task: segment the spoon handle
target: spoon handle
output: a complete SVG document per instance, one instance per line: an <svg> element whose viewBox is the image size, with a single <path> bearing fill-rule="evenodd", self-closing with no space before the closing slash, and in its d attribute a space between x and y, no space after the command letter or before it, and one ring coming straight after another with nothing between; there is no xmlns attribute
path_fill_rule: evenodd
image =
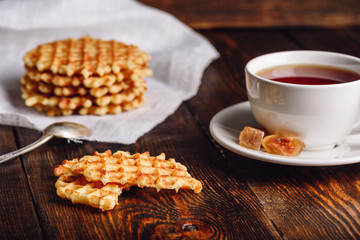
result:
<svg viewBox="0 0 360 240"><path fill-rule="evenodd" d="M28 152L40 146L49 140L53 137L53 135L43 134L39 139L32 143L22 148L6 154L0 156L0 164L16 157L23 154Z"/></svg>

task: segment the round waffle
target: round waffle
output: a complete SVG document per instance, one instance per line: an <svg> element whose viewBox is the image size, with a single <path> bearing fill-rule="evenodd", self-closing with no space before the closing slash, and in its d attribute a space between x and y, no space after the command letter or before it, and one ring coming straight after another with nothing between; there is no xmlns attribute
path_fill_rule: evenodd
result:
<svg viewBox="0 0 360 240"><path fill-rule="evenodd" d="M63 115L67 115L78 114L85 115L89 114L94 115L117 114L123 111L127 111L139 107L145 99L144 93L147 87L134 87L120 92L116 94L110 94L97 98L88 95L84 96L65 97L51 96L40 93L35 90L30 90L26 88L29 86L21 85L22 97L25 101L25 105L36 107L37 111L46 112L48 116Z"/></svg>
<svg viewBox="0 0 360 240"><path fill-rule="evenodd" d="M45 112L48 116L53 116L62 115L66 116L75 114L84 115L96 115L100 116L108 114L116 114L124 111L128 111L137 108L141 105L145 98L145 96L139 96L129 102L124 102L121 104L110 104L106 106L100 106L80 107L72 109L66 108L62 109L56 106L45 106L41 104L37 104L33 106L37 109L37 110L41 112Z"/></svg>
<svg viewBox="0 0 360 240"><path fill-rule="evenodd" d="M126 71L124 70L117 74L108 74L100 77L96 75L85 78L80 75L75 75L70 77L63 75L54 74L48 71L46 72L40 72L35 68L26 68L26 76L30 79L34 81L47 83L52 85L61 87L66 86L71 86L76 87L82 85L88 88L95 88L103 86L110 86L125 79L130 79L134 81L148 77L152 75L152 70L147 67L143 67L145 68L134 69L130 71Z"/></svg>
<svg viewBox="0 0 360 240"><path fill-rule="evenodd" d="M23 58L26 66L31 68L35 67L39 72L50 71L55 74L71 76L79 74L86 78L93 75L103 76L110 73L118 74L122 69L129 70L145 67L150 59L150 54L140 50L137 46L125 44L114 40L106 41L99 39L94 39L87 35L84 38L60 40L53 42L40 45L38 47L27 52Z"/></svg>
<svg viewBox="0 0 360 240"><path fill-rule="evenodd" d="M37 91L43 94L49 95L53 95L61 97L76 96L82 96L89 95L95 97L101 97L107 94L116 94L122 91L127 90L133 88L146 87L146 82L142 79L135 81L129 79L125 79L121 82L117 82L109 86L103 86L95 88L90 88L80 85L76 87L72 86L66 86L62 87L56 86L42 82L33 81L29 77L25 75L21 80L22 85L29 90Z"/></svg>

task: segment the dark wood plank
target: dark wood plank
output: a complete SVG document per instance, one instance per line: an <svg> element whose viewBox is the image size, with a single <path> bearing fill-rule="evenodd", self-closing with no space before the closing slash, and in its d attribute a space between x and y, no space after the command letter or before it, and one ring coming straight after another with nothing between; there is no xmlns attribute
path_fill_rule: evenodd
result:
<svg viewBox="0 0 360 240"><path fill-rule="evenodd" d="M256 178L250 176L247 178L252 190L256 193L269 216L281 232L290 239L298 238L303 239L325 239L330 237L332 239L359 239L360 233L360 218L359 220L360 206L358 200L360 196L359 187L359 164L353 166L331 167L324 168L288 167L272 167L273 172L263 170L263 174Z"/></svg>
<svg viewBox="0 0 360 240"><path fill-rule="evenodd" d="M304 0L286 1L278 0L266 1L256 0L248 1L228 0L224 1L210 0L199 0L195 1L189 0L139 0L140 2L163 10L172 14L190 26L196 29L205 29L237 27L260 27L289 26L322 26L329 27L352 26L360 24L359 10L360 8L360 2L356 0L335 1L329 0Z"/></svg>
<svg viewBox="0 0 360 240"><path fill-rule="evenodd" d="M219 239L223 238L234 239L239 237L255 239L281 239L280 235L266 216L259 202L243 180L229 168L225 166L221 157L215 150L186 108L183 104L178 111L149 133L145 135L135 145L125 145L91 142L85 142L81 144L67 143L63 140L54 139L40 148L24 156L26 173L31 187L45 238L58 239L154 239L160 238L175 239L183 238L202 239ZM142 189L134 188L122 194L119 199L120 204L114 210L106 212L82 205L74 205L68 200L61 199L56 195L54 185L56 179L53 175L53 167L64 159L76 157L91 153L96 150L103 151L107 149L116 150L120 149L135 152L149 151L154 155L164 152L168 157L172 157L187 166L190 173L195 177L201 180L204 185L203 190L199 195L187 190L180 190L178 194L170 190L162 190L158 192L154 189L146 188ZM28 144L28 139L22 136L20 140L22 144ZM21 131L21 136L28 135L29 131Z"/></svg>
<svg viewBox="0 0 360 240"><path fill-rule="evenodd" d="M359 215L360 207L358 203L359 191L359 164L349 166L321 168L294 167L263 163L236 155L218 146L226 159L226 164L243 177L259 199L268 216L272 220L282 236L287 239L324 239L328 238L337 239L357 239L360 235L359 229L360 221ZM206 72L201 86L198 95L188 102L192 112L196 113L200 123L205 130L212 116L223 107L245 100L243 95L244 89L243 69L247 61L252 57L272 51L278 51L294 49L313 49L332 50L337 49L342 52L347 52L353 49L353 54L358 55L356 44L359 39L358 31L338 30L311 30L293 30L289 33L285 31L250 31L239 30L222 34L222 31L203 31L204 35L212 41L222 54L222 58ZM215 85L217 90L208 91ZM208 102L213 102L209 107Z"/></svg>
<svg viewBox="0 0 360 240"><path fill-rule="evenodd" d="M328 29L314 28L306 29L308 28L300 28L298 29L291 29L288 31L290 36L294 39L300 44L301 44L303 49L315 50L330 51L338 52L360 57L360 47L359 43L360 41L360 28L352 28L332 30Z"/></svg>
<svg viewBox="0 0 360 240"><path fill-rule="evenodd" d="M19 158L0 164L0 197L1 201L0 208L0 239L42 239L42 236L40 226L37 217L31 194L27 183L27 179L23 171L22 165ZM4 154L17 149L14 135L13 128L8 126L0 125L0 155Z"/></svg>

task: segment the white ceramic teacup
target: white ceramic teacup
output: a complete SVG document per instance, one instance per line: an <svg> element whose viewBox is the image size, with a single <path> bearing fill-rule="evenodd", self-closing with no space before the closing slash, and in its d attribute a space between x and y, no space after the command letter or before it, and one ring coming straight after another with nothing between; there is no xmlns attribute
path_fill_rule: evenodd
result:
<svg viewBox="0 0 360 240"><path fill-rule="evenodd" d="M332 148L349 134L354 126L359 121L360 111L360 80L337 84L323 85L304 85L278 82L261 77L257 75L260 71L269 68L285 65L319 65L339 68L352 71L360 74L360 59L352 56L332 52L314 51L286 51L267 54L255 58L248 62L245 68L247 93L253 114L257 121L272 134L291 135L297 135L303 138L306 145L306 150L320 150Z"/></svg>

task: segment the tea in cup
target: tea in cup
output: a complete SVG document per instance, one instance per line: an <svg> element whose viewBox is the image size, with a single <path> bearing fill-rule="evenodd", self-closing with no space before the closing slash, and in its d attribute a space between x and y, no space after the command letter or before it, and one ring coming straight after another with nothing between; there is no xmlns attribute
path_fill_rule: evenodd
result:
<svg viewBox="0 0 360 240"><path fill-rule="evenodd" d="M248 62L245 68L247 93L253 115L258 122L272 134L276 134L284 136L300 136L306 145L306 150L318 150L331 149L348 135L359 120L360 116L360 59L352 56L338 53L319 51L287 51L267 54L255 58Z"/></svg>

